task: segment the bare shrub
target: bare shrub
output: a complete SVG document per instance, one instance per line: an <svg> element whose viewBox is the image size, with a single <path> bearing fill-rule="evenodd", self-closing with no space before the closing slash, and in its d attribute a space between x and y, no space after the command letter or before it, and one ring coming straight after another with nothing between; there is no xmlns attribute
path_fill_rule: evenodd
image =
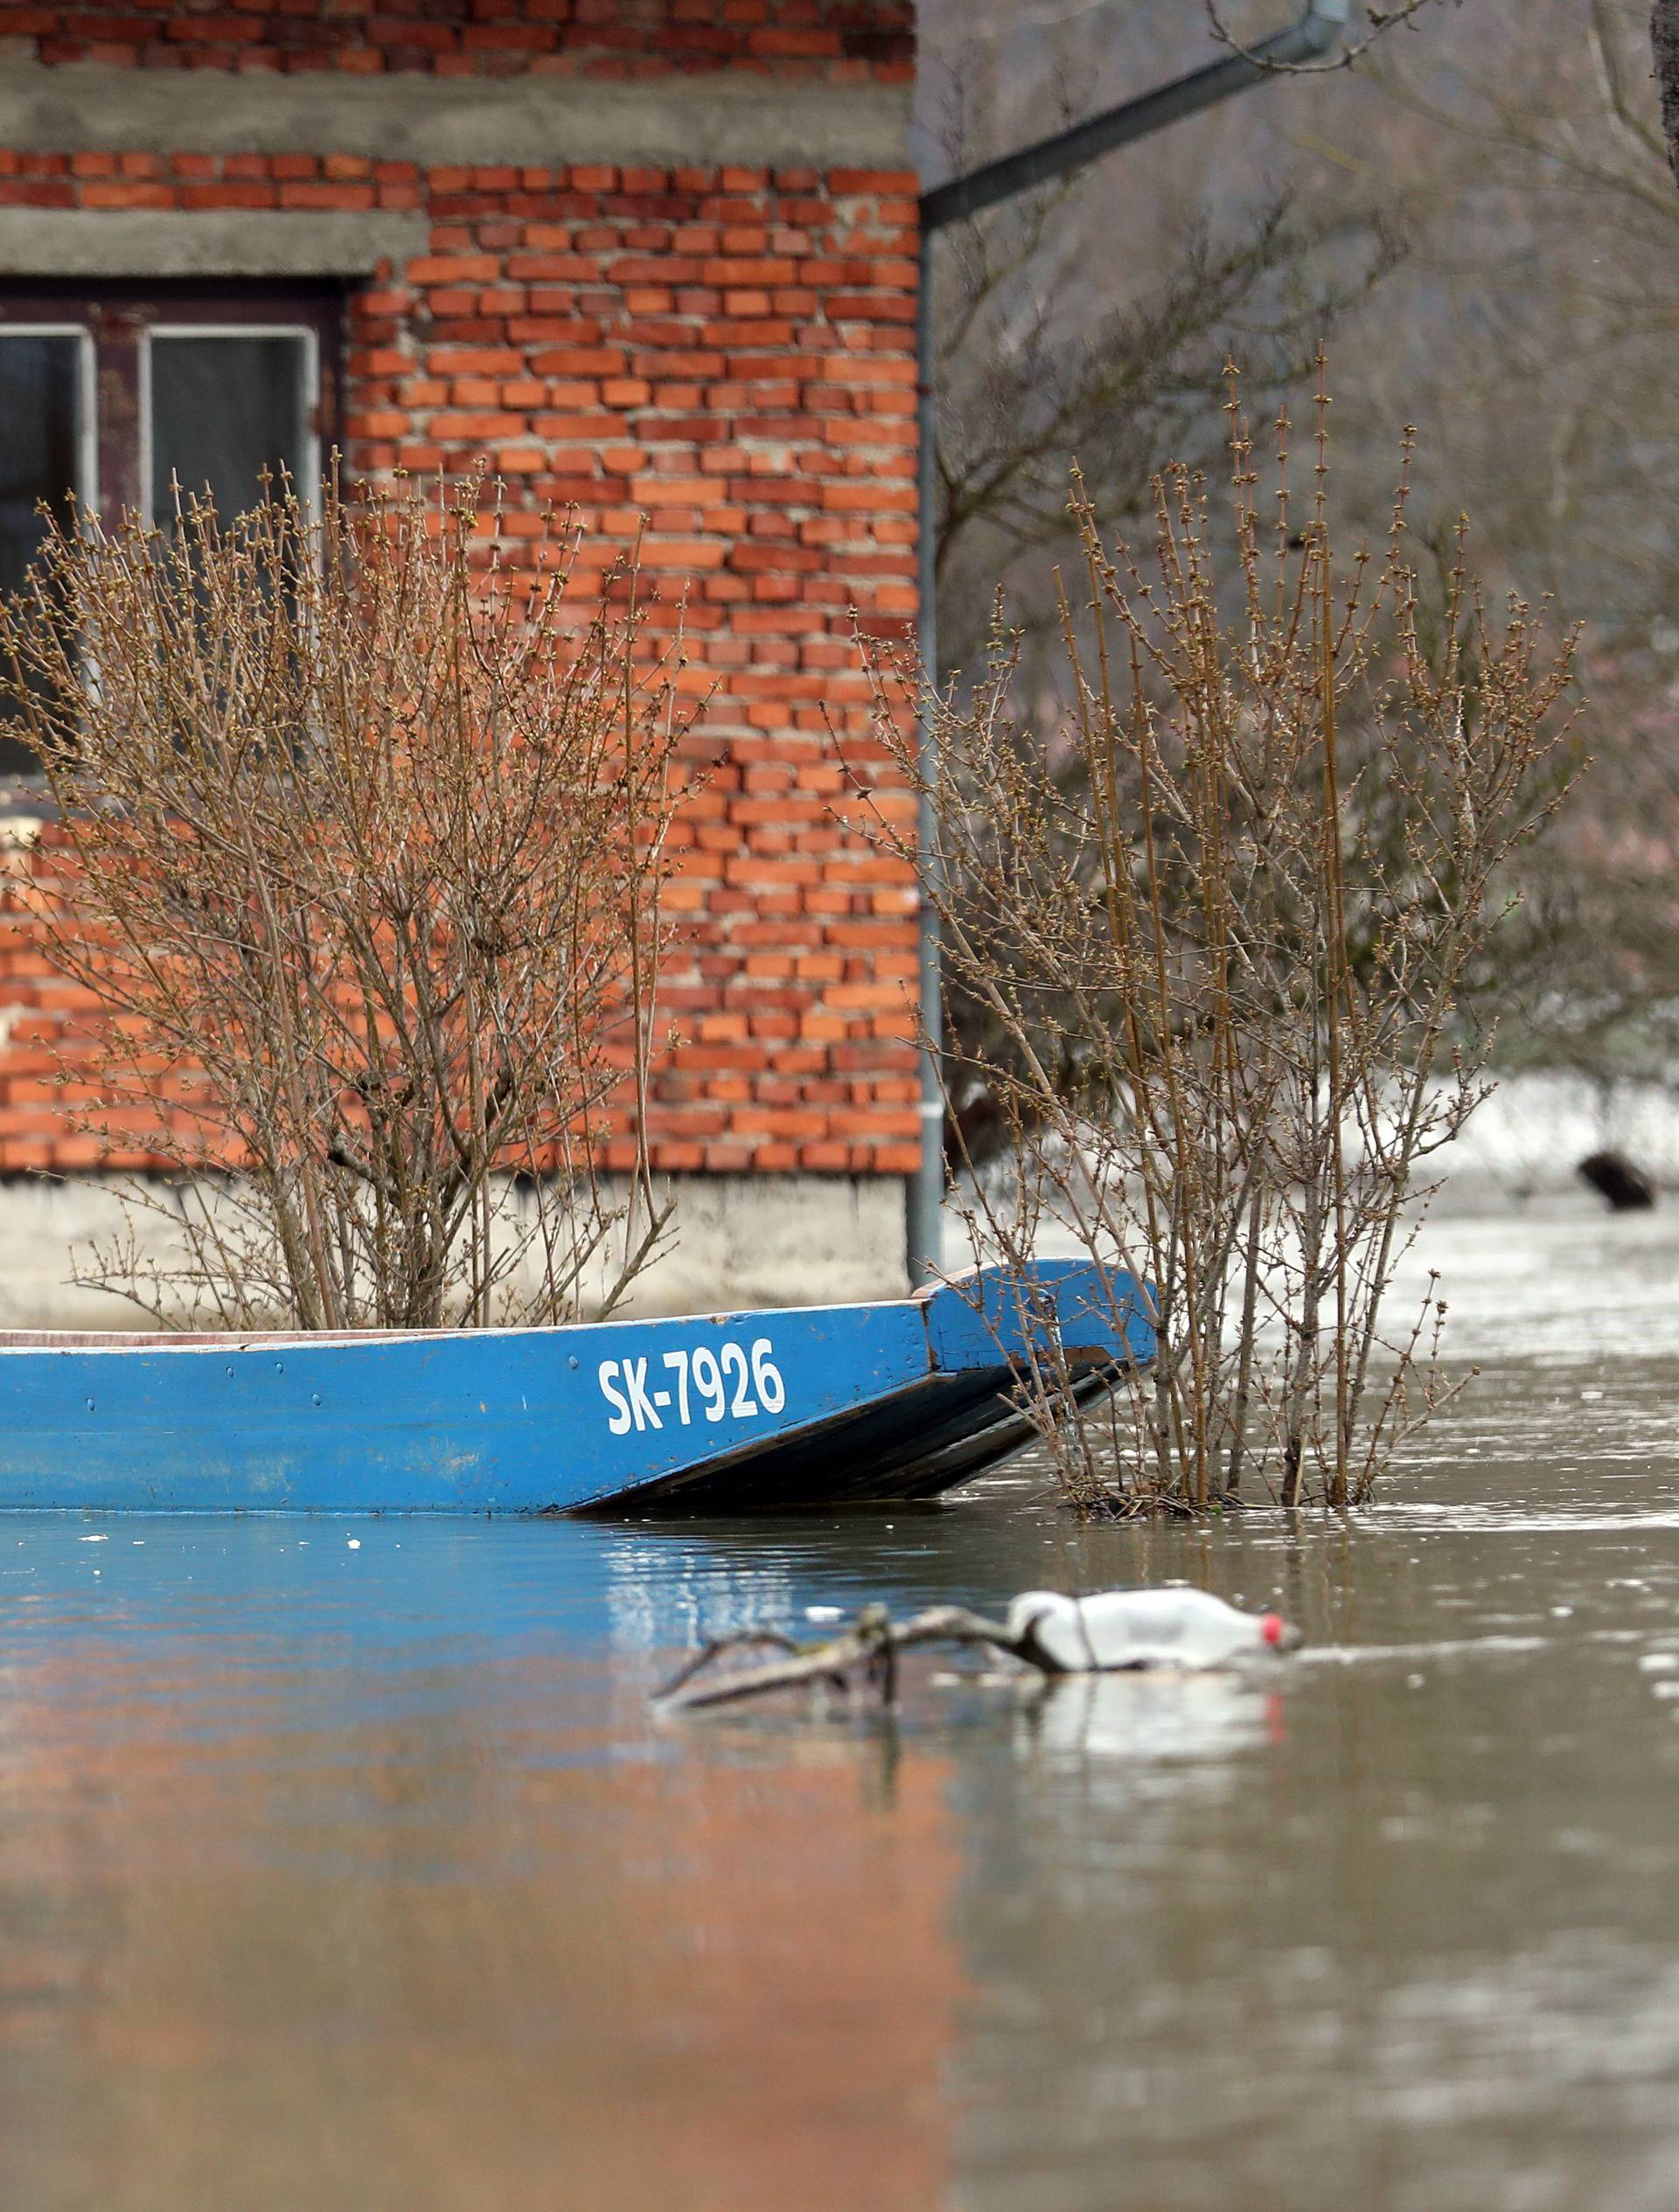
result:
<svg viewBox="0 0 1679 2212"><path fill-rule="evenodd" d="M554 532L512 574L492 558L498 521L476 481L449 497L325 492L316 514L288 490L231 521L194 500L169 529L53 529L26 589L0 608L0 665L59 804L61 881L38 883L35 901L56 960L101 1002L77 1074L98 1093L87 1120L124 1151L141 1143L178 1179L172 1188L136 1182L130 1205L166 1217L179 1258L148 1258L136 1231L87 1263L82 1278L120 1291L162 1319L329 1329L555 1321L620 1297L666 1228L649 1172L643 1125L665 926L660 905L682 728L674 685L680 637L651 647L631 557L572 627L567 592L576 535ZM610 1200L596 1169L613 1113L636 1132L630 1197Z"/></svg>
<svg viewBox="0 0 1679 2212"><path fill-rule="evenodd" d="M1327 507L1327 401L1320 393L1314 488L1297 518L1283 421L1269 518L1263 512L1248 432L1232 395L1233 538L1223 574L1202 480L1179 470L1158 482L1153 557L1105 546L1076 479L1073 503L1084 560L1077 596L1061 596L1072 716L1049 747L1013 705L1016 643L1000 620L970 704L923 697L935 728L930 775L893 730L907 671L881 671L881 734L931 802L937 832L923 875L942 931L947 991L965 1014L946 1029L984 1043L943 1061L953 1128L989 1128L998 1159L958 1179L958 1206L976 1255L1021 1263L1056 1236L1096 1260L1116 1309L1141 1284L1162 1337L1158 1362L1082 1411L1051 1357L1027 1388L1068 1497L1083 1507L1203 1509L1239 1498L1251 1472L1284 1504L1367 1499L1395 1450L1450 1393L1437 1358L1444 1306L1435 1298L1396 1335L1383 1332L1383 1297L1426 1191L1418 1172L1478 1103L1488 1036L1476 995L1494 971L1505 862L1557 807L1571 772L1563 701L1573 646L1545 647L1537 619L1517 602L1490 620L1460 544L1441 610L1428 617L1405 550L1404 476L1385 551L1336 564Z"/></svg>

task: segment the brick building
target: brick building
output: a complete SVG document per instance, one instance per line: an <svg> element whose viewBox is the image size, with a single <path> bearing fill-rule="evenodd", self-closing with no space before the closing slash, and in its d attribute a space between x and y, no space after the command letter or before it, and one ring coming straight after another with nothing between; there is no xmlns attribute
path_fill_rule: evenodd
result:
<svg viewBox="0 0 1679 2212"><path fill-rule="evenodd" d="M237 505L264 462L309 472L337 445L355 473L456 470L484 457L518 510L576 502L603 558L646 514L648 561L668 595L685 588L698 687L715 687L703 727L725 764L689 820L677 898L693 921L693 948L667 994L688 1040L659 1088L656 1158L683 1185L684 1255L658 1297L867 1295L902 1284L904 1183L916 1159L914 886L836 818L842 783L826 717L860 727L866 695L851 630L901 630L914 615L916 180L904 151L913 60L910 0L89 0L83 6L0 5L0 586L14 583L36 543L35 502L73 491L108 512L147 504L172 472ZM9 1235L0 1314L38 1321L59 1313L66 1235L99 1203L99 1164L66 1127L51 1080L51 1039L68 999L17 917L0 915L0 1224ZM28 758L10 746L10 837L29 838Z"/></svg>

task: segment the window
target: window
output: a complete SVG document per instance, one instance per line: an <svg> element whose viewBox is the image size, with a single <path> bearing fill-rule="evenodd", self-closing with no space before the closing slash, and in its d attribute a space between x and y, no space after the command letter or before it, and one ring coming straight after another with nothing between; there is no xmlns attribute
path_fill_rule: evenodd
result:
<svg viewBox="0 0 1679 2212"><path fill-rule="evenodd" d="M337 297L311 288L254 289L134 283L87 291L38 285L0 293L0 589L16 589L42 540L41 504L64 516L73 499L113 524L133 510L165 526L174 511L176 483L184 500L207 489L225 518L260 498L263 476L289 474L309 498L337 428ZM16 778L35 766L27 748L0 716L0 778Z"/></svg>
<svg viewBox="0 0 1679 2212"><path fill-rule="evenodd" d="M145 353L144 497L154 521L167 522L178 483L183 501L208 490L224 518L253 504L265 477L288 476L307 497L319 471L316 449L314 340L310 331L198 327L151 330Z"/></svg>
<svg viewBox="0 0 1679 2212"><path fill-rule="evenodd" d="M45 529L38 511L43 502L61 518L67 515L71 494L84 499L93 496L91 349L82 331L46 326L8 330L0 346L0 590L17 588Z"/></svg>

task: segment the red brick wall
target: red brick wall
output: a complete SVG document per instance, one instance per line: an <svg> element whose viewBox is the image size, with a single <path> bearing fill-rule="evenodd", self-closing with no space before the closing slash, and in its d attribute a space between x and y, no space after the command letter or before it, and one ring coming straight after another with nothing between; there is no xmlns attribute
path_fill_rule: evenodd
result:
<svg viewBox="0 0 1679 2212"><path fill-rule="evenodd" d="M918 1130L909 1005L916 961L913 884L835 817L845 794L828 720L861 743L868 718L852 627L901 634L914 616L914 177L895 170L418 168L344 156L24 155L0 150L0 205L187 209L239 207L424 210L431 224L428 254L350 296L345 372L349 461L357 470L464 469L482 456L511 484L512 530L547 502L580 504L603 562L647 516L646 559L671 610L685 591L695 694L714 688L701 728L723 764L687 820L673 901L693 934L664 998L687 1039L657 1089L657 1158L665 1170L911 1172ZM66 1000L17 920L0 915L0 1007L22 1008L0 1053L0 1170L87 1165L87 1146L67 1131L42 1049ZM666 3L660 17L745 38L776 24L839 38L859 9ZM526 21L524 8L366 15L355 35ZM581 0L547 31L558 50L604 12ZM0 38L38 18L39 11L0 9ZM116 14L52 12L55 24L115 23ZM190 17L211 31L238 14Z"/></svg>
<svg viewBox="0 0 1679 2212"><path fill-rule="evenodd" d="M867 77L907 82L913 66L912 0L336 0L329 9L305 0L213 0L183 5L181 0L97 0L84 6L0 5L0 40L25 41L24 50L49 63L89 60L125 65L301 70L332 68L366 73L399 69L453 74L557 72L615 78L740 66L846 83Z"/></svg>

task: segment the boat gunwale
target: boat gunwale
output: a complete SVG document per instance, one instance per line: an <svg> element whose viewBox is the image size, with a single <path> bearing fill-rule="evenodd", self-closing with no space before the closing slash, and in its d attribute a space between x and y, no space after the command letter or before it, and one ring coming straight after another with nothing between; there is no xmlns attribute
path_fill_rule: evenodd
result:
<svg viewBox="0 0 1679 2212"><path fill-rule="evenodd" d="M121 1331L0 1330L0 1355L36 1352L142 1353L226 1352L291 1347L382 1346L556 1338L605 1329L702 1326L730 1327L780 1318L799 1318L904 1307L924 1315L941 1291L958 1290L983 1269L971 1268L933 1280L899 1297L660 1315L623 1315L562 1323L329 1330Z"/></svg>
<svg viewBox="0 0 1679 2212"><path fill-rule="evenodd" d="M28 1352L178 1353L327 1347L346 1348L466 1342L533 1341L596 1333L606 1330L687 1327L736 1328L774 1320L903 1308L924 1311L916 1298L652 1316L633 1316L558 1324L398 1329L192 1332L0 1331L0 1356Z"/></svg>

